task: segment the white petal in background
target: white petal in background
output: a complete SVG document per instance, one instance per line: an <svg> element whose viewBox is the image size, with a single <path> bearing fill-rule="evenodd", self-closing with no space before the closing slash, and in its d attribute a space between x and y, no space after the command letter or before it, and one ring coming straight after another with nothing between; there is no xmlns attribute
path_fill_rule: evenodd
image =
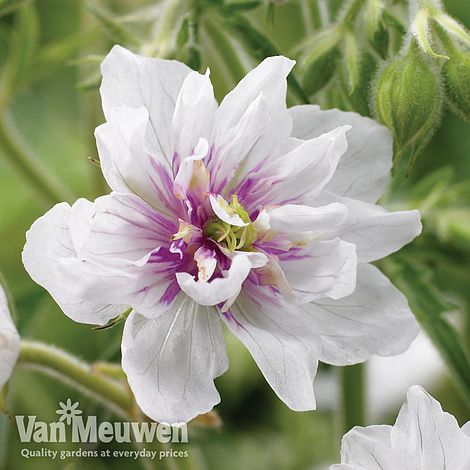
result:
<svg viewBox="0 0 470 470"><path fill-rule="evenodd" d="M187 422L198 415L210 411L221 399L212 381L227 370L228 364L220 320L214 308L196 305L188 296L182 295L173 303L171 310L154 320L149 320L133 312L125 323L122 346L122 365L140 408L155 421L171 423Z"/></svg>
<svg viewBox="0 0 470 470"><path fill-rule="evenodd" d="M453 416L443 411L439 403L422 388L418 386L413 386L408 390L406 402L402 407L394 426L371 426L366 428L356 427L345 435L342 442L341 455L342 464L349 465L355 470L468 470L470 466L470 438L459 425ZM333 465L330 470L338 470L344 468L340 465Z"/></svg>
<svg viewBox="0 0 470 470"><path fill-rule="evenodd" d="M8 302L5 293L0 284L0 388L7 382L10 377L18 357L20 349L20 338L12 319L9 311Z"/></svg>

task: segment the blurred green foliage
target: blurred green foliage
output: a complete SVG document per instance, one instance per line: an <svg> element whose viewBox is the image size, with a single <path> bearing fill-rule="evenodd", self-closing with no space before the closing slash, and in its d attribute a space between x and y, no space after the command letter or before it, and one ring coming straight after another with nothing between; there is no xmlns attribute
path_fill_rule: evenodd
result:
<svg viewBox="0 0 470 470"><path fill-rule="evenodd" d="M217 97L221 98L247 70L264 57L278 52L301 59L290 85L289 104L308 100L326 107L339 107L369 114L369 90L379 59L385 59L384 46L397 52L396 40L407 26L386 17L387 35L381 22L372 18L362 34L352 30L341 40L320 21L317 1L256 2L240 1L222 2L207 0L201 1L212 13L204 16L193 0L172 7L171 1L118 0L96 1L66 0L0 1L0 61L3 79L0 105L7 101L14 123L38 166L48 168L76 196L92 198L107 191L99 170L88 159L97 157L92 130L103 120L97 88L99 77L97 65L115 41L147 54L178 58L201 70L210 66ZM420 272L419 279L406 270L411 297L425 289L424 297L428 300L436 294L437 315L445 321L444 313L458 305L458 322L464 330L464 349L470 346L470 206L470 145L468 124L447 112L434 136L407 176L400 174L385 201L391 206L421 207L426 231L419 241L381 265L400 285L404 259ZM181 463L181 469L305 469L336 460L338 448L336 416L329 410L301 414L290 411L274 396L250 357L233 338L228 338L231 368L216 382L223 399L218 409L224 423L222 430L190 429L190 460ZM121 327L95 332L66 318L45 291L33 283L22 267L21 254L25 232L46 207L12 165L0 161L0 267L15 301L16 319L21 335L56 344L87 360L120 360ZM38 419L53 420L58 402L67 398L79 401L85 413L107 418L107 411L67 387L32 371L20 370L10 385L11 413L38 415ZM0 423L0 467L7 469L136 468L134 462L95 459L69 462L22 459L15 429L3 417ZM444 380L437 394L444 408L454 413L462 423L470 418L470 414L450 383ZM446 0L447 11L470 27L470 8L461 0ZM331 0L329 13L332 20L345 2ZM395 1L393 10L402 11L406 2ZM345 52L346 61L336 68L336 60ZM15 61L6 62L13 48ZM332 372L322 367L323 374Z"/></svg>

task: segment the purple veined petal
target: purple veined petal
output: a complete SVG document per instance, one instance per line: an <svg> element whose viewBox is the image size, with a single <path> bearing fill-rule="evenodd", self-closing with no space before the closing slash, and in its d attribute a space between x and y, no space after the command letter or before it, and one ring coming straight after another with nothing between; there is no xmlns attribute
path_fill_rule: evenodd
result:
<svg viewBox="0 0 470 470"><path fill-rule="evenodd" d="M306 141L301 141L289 152L277 158L271 160L256 173L250 175L238 185L237 192L248 208L264 206L295 204L320 205L307 202L313 200L316 195L320 193L333 176L340 159L347 149L346 133L350 126L343 126L319 137Z"/></svg>
<svg viewBox="0 0 470 470"><path fill-rule="evenodd" d="M120 46L114 46L101 65L101 70L103 78L100 90L104 114L108 122L114 109L122 107L133 108L145 107L149 114L149 124L146 135L146 142L148 150L153 154L165 159L171 164L171 133L173 116L178 95L185 79L192 72L189 67L177 61L139 56Z"/></svg>
<svg viewBox="0 0 470 470"><path fill-rule="evenodd" d="M78 260L75 246L79 246L84 242L71 237L77 232L70 229L72 215L82 221L86 220L86 214L91 215L88 205L78 200L73 209L66 203L59 203L37 220L26 234L26 243L22 254L23 264L34 281L46 289L59 305L66 315L75 321L83 323L103 325L127 309L125 305L112 302L107 303L91 301L79 295L80 286L73 282L68 282L61 274L61 265L64 260Z"/></svg>
<svg viewBox="0 0 470 470"><path fill-rule="evenodd" d="M173 162L172 160L173 175L177 174L181 163L184 159L196 153L195 149L200 139L209 140L212 132L213 123L217 106L211 82L209 76L209 72L204 75L197 72L192 72L186 76L177 98L172 123L172 130L171 137Z"/></svg>
<svg viewBox="0 0 470 470"><path fill-rule="evenodd" d="M351 295L338 300L322 299L300 306L303 310L311 315L311 320L321 338L322 344L321 361L327 363L341 366L355 364L369 359L372 355L391 356L399 354L405 351L416 337L419 331L418 325L409 308L407 300L376 267L366 264L358 265L356 289Z"/></svg>
<svg viewBox="0 0 470 470"><path fill-rule="evenodd" d="M302 303L310 302L322 298L340 299L349 295L353 292L356 286L356 278L357 258L354 245L338 239L324 241L312 241L304 246L278 254L280 266L288 283L297 299Z"/></svg>
<svg viewBox="0 0 470 470"><path fill-rule="evenodd" d="M182 293L174 302L171 309L163 315L153 320L146 319L133 311L125 325L122 346L122 365L138 404L145 414L158 422L177 423L186 422L200 414L210 411L221 400L212 380L227 371L228 364L220 321L214 309L198 305Z"/></svg>
<svg viewBox="0 0 470 470"><path fill-rule="evenodd" d="M345 112L334 109L322 111L318 106L302 105L288 109L293 119L293 136L305 140L317 137L340 126L350 125L351 129L348 133L348 149L341 159L334 175L327 185L326 189L340 196L348 197L371 203L375 203L383 193L390 178L390 172L392 164L393 146L391 133L388 129L371 119L352 112Z"/></svg>
<svg viewBox="0 0 470 470"><path fill-rule="evenodd" d="M243 175L253 167L250 153L255 145L257 145L269 129L269 105L261 92L258 97L251 103L241 116L239 121L235 125L216 137L213 144L213 150L210 155L208 163L208 167L211 173L211 192L228 194L231 188L235 187L237 180L243 179ZM268 151L269 147L262 145L262 147Z"/></svg>
<svg viewBox="0 0 470 470"><path fill-rule="evenodd" d="M11 317L6 296L1 285L0 286L0 390L9 379L11 375L18 358L20 350L20 338L16 328Z"/></svg>
<svg viewBox="0 0 470 470"><path fill-rule="evenodd" d="M319 197L315 198L315 203L322 204L337 202L345 205L348 210L348 216L345 222L337 229L325 235L328 238L337 236L344 240L355 244L357 248L358 259L360 263L375 261L397 251L410 242L421 233L422 227L420 220L420 214L418 210L390 212L379 206L348 198L339 197L325 190Z"/></svg>
<svg viewBox="0 0 470 470"><path fill-rule="evenodd" d="M59 267L59 273L64 281L75 286L74 296L78 298L84 298L90 301L104 303L113 301L131 307L147 318L154 318L166 312L171 306L174 300L181 290L175 274L183 270L189 275L197 274L196 264L191 256L187 255L182 256L179 252L161 246L139 260L133 261L115 258L95 258L82 259L70 258L61 260Z"/></svg>
<svg viewBox="0 0 470 470"><path fill-rule="evenodd" d="M313 389L313 379L316 373L318 356L320 349L319 339L309 326L308 317L297 310L295 306L286 303L266 287L253 285L250 289L244 287L237 299L227 312L221 314L222 319L231 331L245 346L250 352L266 379L277 395L293 410L302 411L315 409L316 405Z"/></svg>
<svg viewBox="0 0 470 470"><path fill-rule="evenodd" d="M160 213L136 195L116 192L96 199L94 206L95 212L89 228L88 236L82 252L89 257L94 257L101 260L110 259L121 259L136 262L157 248L163 246L168 246L172 235L178 231L177 221Z"/></svg>
<svg viewBox="0 0 470 470"><path fill-rule="evenodd" d="M150 153L145 142L145 135L150 125L149 114L146 108L129 108L123 107L110 110L107 123L101 125L95 130L95 134L103 173L110 187L117 192L136 194L168 217L179 217L184 215L186 211L184 204L173 195L173 176L170 162L165 157Z"/></svg>

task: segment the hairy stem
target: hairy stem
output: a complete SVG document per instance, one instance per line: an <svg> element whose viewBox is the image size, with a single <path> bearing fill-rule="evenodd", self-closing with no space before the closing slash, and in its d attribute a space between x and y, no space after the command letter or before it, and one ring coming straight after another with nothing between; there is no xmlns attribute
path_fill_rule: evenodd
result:
<svg viewBox="0 0 470 470"><path fill-rule="evenodd" d="M61 349L38 342L22 340L18 364L36 369L78 388L84 393L96 399L123 418L129 418L133 405L133 400L131 394L125 386L105 375L99 369L95 369L90 365L79 360Z"/></svg>

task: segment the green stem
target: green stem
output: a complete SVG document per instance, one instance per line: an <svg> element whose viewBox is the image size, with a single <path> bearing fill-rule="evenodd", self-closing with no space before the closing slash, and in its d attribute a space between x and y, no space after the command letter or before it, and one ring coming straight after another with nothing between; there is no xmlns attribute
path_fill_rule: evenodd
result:
<svg viewBox="0 0 470 470"><path fill-rule="evenodd" d="M340 369L340 376L342 400L342 412L341 435L343 435L355 426L366 426L366 397L365 364L357 364L357 365L342 367Z"/></svg>
<svg viewBox="0 0 470 470"><path fill-rule="evenodd" d="M77 387L84 393L96 399L122 417L129 418L134 407L133 400L129 391L125 386L95 370L92 366L79 360L58 348L34 341L22 340L18 364L34 368L58 379L67 384L71 384Z"/></svg>
<svg viewBox="0 0 470 470"><path fill-rule="evenodd" d="M48 207L60 201L72 201L75 199L73 195L65 185L52 174L47 169L30 151L25 145L18 132L8 112L4 108L0 112L0 154L34 191L44 205Z"/></svg>
<svg viewBox="0 0 470 470"><path fill-rule="evenodd" d="M351 0L342 12L339 19L339 22L343 27L350 28L355 21L357 16L362 8L366 0Z"/></svg>

